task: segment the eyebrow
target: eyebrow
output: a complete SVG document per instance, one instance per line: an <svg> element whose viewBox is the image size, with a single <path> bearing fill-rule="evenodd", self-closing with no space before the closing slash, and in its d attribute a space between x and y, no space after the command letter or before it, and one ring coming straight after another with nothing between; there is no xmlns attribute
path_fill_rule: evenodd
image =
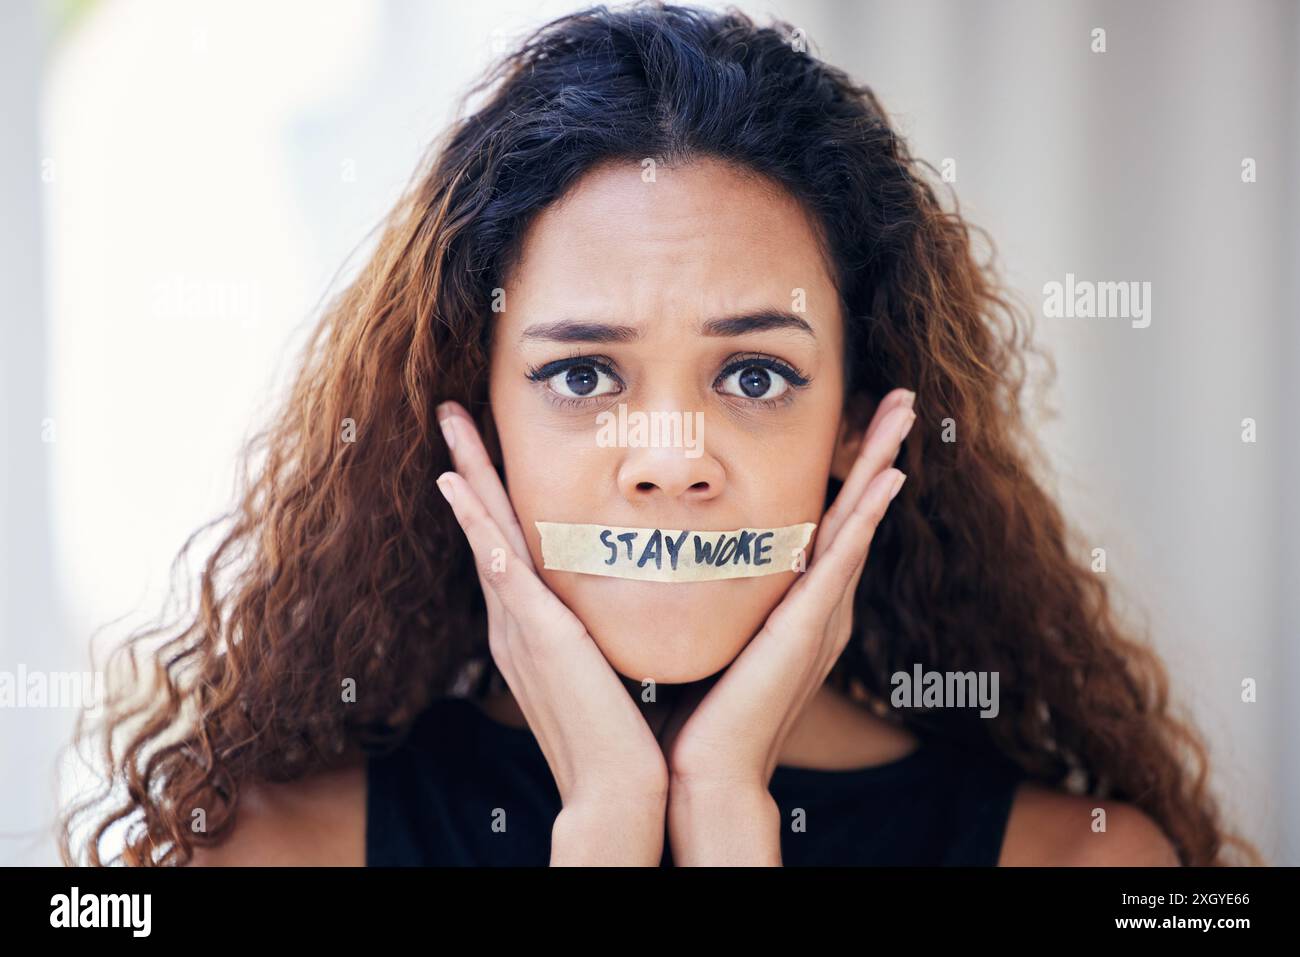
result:
<svg viewBox="0 0 1300 957"><path fill-rule="evenodd" d="M563 320L555 322L530 325L522 332L522 339L570 343L575 342L606 343L632 342L641 338L643 332L639 327L587 321ZM697 334L709 337L735 337L754 332L774 330L790 331L816 338L812 328L805 320L791 313L779 310L762 310L757 312L708 320L697 328Z"/></svg>

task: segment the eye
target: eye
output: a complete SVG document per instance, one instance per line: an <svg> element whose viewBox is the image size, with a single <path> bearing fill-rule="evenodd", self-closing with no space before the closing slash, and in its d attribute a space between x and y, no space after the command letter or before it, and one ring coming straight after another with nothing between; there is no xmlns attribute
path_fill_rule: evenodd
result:
<svg viewBox="0 0 1300 957"><path fill-rule="evenodd" d="M544 383L555 395L563 399L578 400L606 395L619 391L619 382L610 367L602 362L589 358L585 359L560 360L529 371L528 376L532 380Z"/></svg>
<svg viewBox="0 0 1300 957"><path fill-rule="evenodd" d="M783 394L788 388L788 382L783 377L760 366L749 366L727 376L724 382L728 387L724 391L747 398L758 400L773 399Z"/></svg>
<svg viewBox="0 0 1300 957"><path fill-rule="evenodd" d="M803 387L809 380L784 363L767 357L752 357L735 361L722 372L720 382L724 393L759 402L771 402L786 396L792 386Z"/></svg>
<svg viewBox="0 0 1300 957"><path fill-rule="evenodd" d="M589 397L606 394L615 390L609 387L616 385L611 378L593 365L572 365L566 370L553 376L548 381L548 386L564 397ZM606 387L602 388L602 378Z"/></svg>

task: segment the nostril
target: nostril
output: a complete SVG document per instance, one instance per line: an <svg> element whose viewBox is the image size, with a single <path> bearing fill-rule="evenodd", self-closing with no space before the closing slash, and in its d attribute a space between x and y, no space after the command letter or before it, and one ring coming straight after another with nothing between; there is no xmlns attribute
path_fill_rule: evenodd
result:
<svg viewBox="0 0 1300 957"><path fill-rule="evenodd" d="M655 487L652 482L639 482L637 485L637 489L640 491L649 491Z"/></svg>
<svg viewBox="0 0 1300 957"><path fill-rule="evenodd" d="M694 483L690 488L692 489L705 490L709 488L708 482L704 481Z"/></svg>

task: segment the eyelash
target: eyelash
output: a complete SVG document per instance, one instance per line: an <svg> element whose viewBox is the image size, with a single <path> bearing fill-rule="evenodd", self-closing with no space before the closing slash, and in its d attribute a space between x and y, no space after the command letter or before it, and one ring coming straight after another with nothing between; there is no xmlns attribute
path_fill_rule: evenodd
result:
<svg viewBox="0 0 1300 957"><path fill-rule="evenodd" d="M728 394L730 398L772 408L781 407L793 401L796 392L809 384L812 380L792 365L776 358L756 353L746 353L732 358L720 373L715 381L714 386L735 372L756 367L770 370L785 378L789 386L779 397L772 399L756 399ZM601 356L577 355L535 366L529 366L526 377L542 386L546 391L551 401L564 408L576 408L608 398L608 394L596 396L576 397L560 396L546 386L547 380L575 366L590 366L614 379L621 386L625 386L608 358Z"/></svg>

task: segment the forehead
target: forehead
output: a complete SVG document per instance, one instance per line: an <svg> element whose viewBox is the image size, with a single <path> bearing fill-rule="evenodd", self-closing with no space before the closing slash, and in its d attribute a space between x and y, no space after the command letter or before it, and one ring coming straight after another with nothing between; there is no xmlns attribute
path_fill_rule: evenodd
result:
<svg viewBox="0 0 1300 957"><path fill-rule="evenodd" d="M629 161L604 163L588 173L561 199L536 216L522 240L519 260L507 283L506 323L545 318L617 319L638 324L690 323L769 308L803 313L810 326L838 320L836 290L810 215L790 193L768 180L717 160L702 160L680 168L656 167L651 179L641 164Z"/></svg>

